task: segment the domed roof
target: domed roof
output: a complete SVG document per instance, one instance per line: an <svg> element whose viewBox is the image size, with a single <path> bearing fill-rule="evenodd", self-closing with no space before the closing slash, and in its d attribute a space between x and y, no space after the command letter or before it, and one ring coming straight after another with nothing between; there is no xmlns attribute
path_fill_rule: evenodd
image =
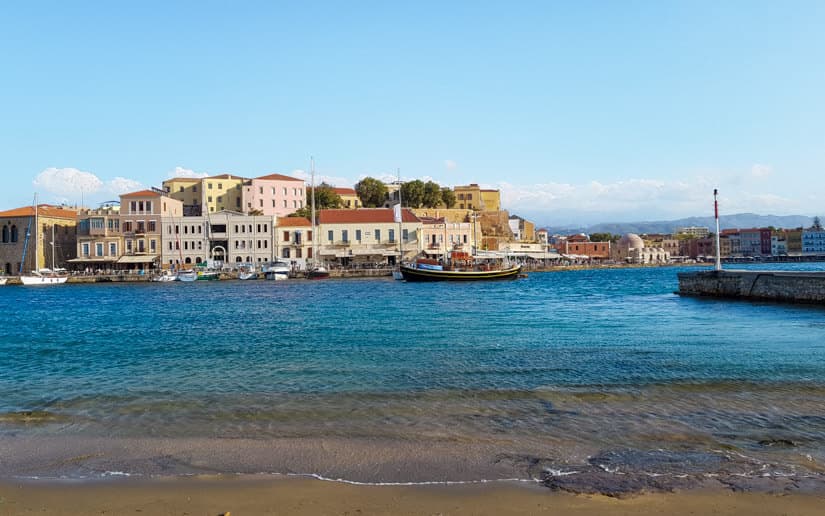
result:
<svg viewBox="0 0 825 516"><path fill-rule="evenodd" d="M632 248L641 249L645 247L644 242L641 237L636 234L628 233L623 235L618 242L619 247L620 246L628 249Z"/></svg>

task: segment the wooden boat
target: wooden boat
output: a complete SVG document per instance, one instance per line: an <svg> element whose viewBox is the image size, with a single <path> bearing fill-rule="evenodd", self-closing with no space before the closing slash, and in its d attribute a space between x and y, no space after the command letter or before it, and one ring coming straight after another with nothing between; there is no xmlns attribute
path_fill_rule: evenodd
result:
<svg viewBox="0 0 825 516"><path fill-rule="evenodd" d="M188 269L184 270L179 270L176 276L178 281L187 282L192 282L198 279L198 273L193 269Z"/></svg>
<svg viewBox="0 0 825 516"><path fill-rule="evenodd" d="M414 282L437 281L469 281L492 280L511 280L517 278L521 270L521 266L517 265L501 268L496 268L492 267L488 269L483 267L461 268L445 268L423 267L417 264L405 264L400 266L400 271L406 281Z"/></svg>

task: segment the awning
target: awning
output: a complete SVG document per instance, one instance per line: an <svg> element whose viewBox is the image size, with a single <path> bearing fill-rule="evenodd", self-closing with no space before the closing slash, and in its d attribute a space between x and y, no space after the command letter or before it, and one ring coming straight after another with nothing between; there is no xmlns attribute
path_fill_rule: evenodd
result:
<svg viewBox="0 0 825 516"><path fill-rule="evenodd" d="M112 263L118 260L112 257L89 257L87 258L75 258L67 260L67 262L72 263Z"/></svg>
<svg viewBox="0 0 825 516"><path fill-rule="evenodd" d="M424 249L424 253L430 255L440 255L438 256L445 254L445 250L433 249Z"/></svg>
<svg viewBox="0 0 825 516"><path fill-rule="evenodd" d="M158 259L158 255L129 255L127 256L123 256L116 262L119 264L128 264L151 263Z"/></svg>

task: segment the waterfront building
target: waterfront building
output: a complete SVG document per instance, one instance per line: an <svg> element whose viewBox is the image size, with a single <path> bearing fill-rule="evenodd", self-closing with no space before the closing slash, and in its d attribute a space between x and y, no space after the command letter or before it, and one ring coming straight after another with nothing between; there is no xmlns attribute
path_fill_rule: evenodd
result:
<svg viewBox="0 0 825 516"><path fill-rule="evenodd" d="M421 249L421 239L422 223L409 208L402 209L401 235L399 235L399 224L395 222L392 209L382 208L362 208L357 210L339 209L321 210L318 214L317 241L319 245L319 260L326 265L335 266L350 266L395 265L399 258L399 245L403 246L404 259L414 257Z"/></svg>
<svg viewBox="0 0 825 516"><path fill-rule="evenodd" d="M120 229L120 204L110 204L95 209L83 208L77 211L77 239L76 258L69 260L74 268L84 270L105 271L116 269L116 264L121 257L124 250L124 242L123 235Z"/></svg>
<svg viewBox="0 0 825 516"><path fill-rule="evenodd" d="M514 236L514 240L520 242L535 242L535 224L516 215L509 216L509 226Z"/></svg>
<svg viewBox="0 0 825 516"><path fill-rule="evenodd" d="M748 229L739 229L740 241L740 249L743 256L765 256L771 254L771 239L772 233L770 229L766 228L752 228Z"/></svg>
<svg viewBox="0 0 825 516"><path fill-rule="evenodd" d="M307 261L313 259L313 250L312 241L313 235L311 221L304 217L279 217L276 222L275 243L275 256L281 260L290 263L294 269L303 270L307 269Z"/></svg>
<svg viewBox="0 0 825 516"><path fill-rule="evenodd" d="M545 227L536 231L536 238L539 243L547 245L550 241L550 236L549 232Z"/></svg>
<svg viewBox="0 0 825 516"><path fill-rule="evenodd" d="M688 235L692 237L701 238L705 238L709 236L709 227L689 226L687 227L680 227L676 229L675 233L677 234Z"/></svg>
<svg viewBox="0 0 825 516"><path fill-rule="evenodd" d="M422 236L423 250L427 255L444 256L453 250L462 250L470 253L475 247L475 242L472 222L450 222L446 218L420 217L422 225L421 232Z"/></svg>
<svg viewBox="0 0 825 516"><path fill-rule="evenodd" d="M825 254L825 230L810 228L802 231L802 254L816 255Z"/></svg>
<svg viewBox="0 0 825 516"><path fill-rule="evenodd" d="M771 255L775 257L788 255L787 246L787 242L783 235L773 235L771 238Z"/></svg>
<svg viewBox="0 0 825 516"><path fill-rule="evenodd" d="M0 212L0 223L2 235L0 239L0 262L6 275L18 275L20 271L27 272L51 266L53 257L56 268L65 268L68 261L76 256L76 225L77 211L63 207L44 204L39 204L36 211L34 206L27 206ZM26 262L22 262L27 230L30 236L26 252ZM54 229L54 248L52 244L52 229ZM38 224L34 224L37 217Z"/></svg>
<svg viewBox="0 0 825 516"><path fill-rule="evenodd" d="M465 209L477 211L498 211L501 209L500 194L500 190L488 189L483 189L477 184L464 185L466 186L454 186L454 190L456 197L456 207L460 209Z"/></svg>
<svg viewBox="0 0 825 516"><path fill-rule="evenodd" d="M333 187L333 191L342 199L341 208L351 209L355 209L363 207L360 199L355 189L342 187Z"/></svg>
<svg viewBox="0 0 825 516"><path fill-rule="evenodd" d="M587 259L585 260L603 261L611 259L611 242L595 242L591 241L588 235L581 233L562 237L557 237L553 246L558 253L565 257L576 260Z"/></svg>
<svg viewBox="0 0 825 516"><path fill-rule="evenodd" d="M241 265L260 265L273 260L274 254L273 240L275 217L264 215L249 215L239 212L224 210L219 212L195 217L181 217L167 216L162 219L163 235L163 247L161 259L164 268L189 268L193 266L230 267L237 267Z"/></svg>
<svg viewBox="0 0 825 516"><path fill-rule="evenodd" d="M798 255L802 254L802 235L803 231L801 227L793 230L785 230L785 237L788 255Z"/></svg>
<svg viewBox="0 0 825 516"><path fill-rule="evenodd" d="M680 241L680 254L681 256L696 260L708 260L715 257L715 238L691 238Z"/></svg>
<svg viewBox="0 0 825 516"><path fill-rule="evenodd" d="M644 242L641 237L633 233L629 233L622 236L611 249L611 258L616 261L637 264L655 264L668 263L670 259L669 253L662 248L646 248Z"/></svg>
<svg viewBox="0 0 825 516"><path fill-rule="evenodd" d="M279 174L271 174L243 181L243 198L242 203L244 212L257 215L285 217L304 207L306 200L306 186L304 180Z"/></svg>
<svg viewBox="0 0 825 516"><path fill-rule="evenodd" d="M119 217L123 243L121 255L117 263L119 268L144 270L148 268L155 268L160 263L163 237L162 230L162 221L167 220L179 220L183 218L183 202L177 199L171 198L166 191L154 188L121 195Z"/></svg>

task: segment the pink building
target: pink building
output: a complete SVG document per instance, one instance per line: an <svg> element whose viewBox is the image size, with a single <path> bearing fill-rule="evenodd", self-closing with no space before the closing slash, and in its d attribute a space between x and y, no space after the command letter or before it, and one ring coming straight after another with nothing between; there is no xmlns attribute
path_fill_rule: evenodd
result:
<svg viewBox="0 0 825 516"><path fill-rule="evenodd" d="M305 183L302 179L295 178L279 174L272 174L245 181L243 188L243 204L245 212L258 210L262 215L284 217L304 207L306 198Z"/></svg>

